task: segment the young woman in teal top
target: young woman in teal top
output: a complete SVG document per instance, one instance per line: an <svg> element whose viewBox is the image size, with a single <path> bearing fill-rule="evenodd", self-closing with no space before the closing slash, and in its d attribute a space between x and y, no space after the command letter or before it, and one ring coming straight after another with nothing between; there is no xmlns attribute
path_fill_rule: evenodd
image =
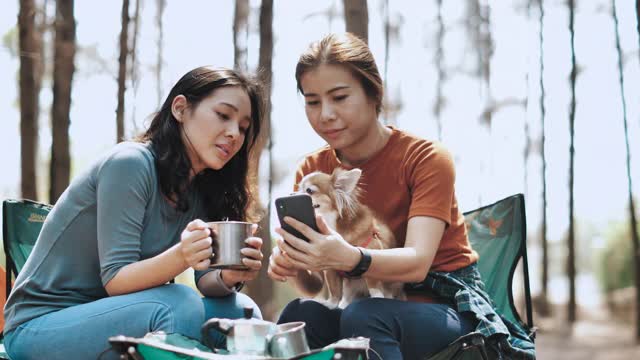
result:
<svg viewBox="0 0 640 360"><path fill-rule="evenodd" d="M248 159L260 131L263 114L263 98L257 83L233 70L201 67L188 72L176 83L146 132L134 141L119 144L73 180L48 216L32 253L18 277L5 308L5 347L12 359L36 359L46 354L47 359L78 359L117 358L108 342L108 337L121 334L138 338L152 331L176 332L199 340L201 324L209 317L241 317L243 307L251 306L261 315L251 298L236 292L243 282L254 279L262 265L261 238L248 238L243 261L250 271L210 270L212 235L205 222L225 219L252 220L248 210L251 198L247 183ZM188 286L167 283L190 267L196 270L196 284L204 298ZM216 345L224 346L222 337L218 335Z"/></svg>

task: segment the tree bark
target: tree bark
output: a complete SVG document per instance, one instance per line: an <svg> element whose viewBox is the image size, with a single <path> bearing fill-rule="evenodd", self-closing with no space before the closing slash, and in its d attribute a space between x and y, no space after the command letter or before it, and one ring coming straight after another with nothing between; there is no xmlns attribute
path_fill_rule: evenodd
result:
<svg viewBox="0 0 640 360"><path fill-rule="evenodd" d="M575 0L568 0L569 14L570 47L571 49L571 68L570 79L571 97L569 119L569 133L570 139L569 158L570 162L569 169L569 216L567 273L569 282L569 297L568 310L567 314L569 323L573 324L576 320L576 272L575 226L574 215L574 167L575 149L574 144L575 128L576 94L575 85L576 87L577 70L574 41L575 35L574 27L575 9Z"/></svg>
<svg viewBox="0 0 640 360"><path fill-rule="evenodd" d="M265 90L265 129L265 133L269 135L267 142L271 144L270 139L271 123L270 119L271 109L272 71L273 43L273 0L263 0L260 11L260 39L259 66L258 74Z"/></svg>
<svg viewBox="0 0 640 360"><path fill-rule="evenodd" d="M524 145L523 150L523 186L525 199L529 197L529 160L532 149L532 136L529 124L528 117L525 115L523 119ZM525 73L525 85L527 89L524 99L525 114L528 113L530 104L529 100L530 98L529 94L530 74L530 65L532 50L529 49L526 57L527 63L527 69ZM532 0L527 0L526 7L527 25L531 25L531 14ZM531 238L529 234L525 234L526 242L529 243Z"/></svg>
<svg viewBox="0 0 640 360"><path fill-rule="evenodd" d="M640 47L640 0L636 0L636 13L637 27L637 31L639 43L639 49ZM640 57L640 50L638 53Z"/></svg>
<svg viewBox="0 0 640 360"><path fill-rule="evenodd" d="M133 19L133 32L131 42L131 46L129 50L130 57L131 61L129 68L129 76L133 87L135 88L137 83L137 43L139 35L140 18L140 14L141 0L135 0L135 9Z"/></svg>
<svg viewBox="0 0 640 360"><path fill-rule="evenodd" d="M128 43L129 13L129 0L123 0L121 15L121 30L119 47L120 45L118 80L116 119L116 143L123 141L124 135L124 123L125 101L126 81L128 50Z"/></svg>
<svg viewBox="0 0 640 360"><path fill-rule="evenodd" d="M445 28L442 13L443 0L437 0L437 20L438 28L436 38L436 48L435 61L437 70L436 91L435 101L433 107L434 116L437 124L438 140L442 141L443 133L443 128L441 115L444 105L443 87L446 79L444 64L444 44Z"/></svg>
<svg viewBox="0 0 640 360"><path fill-rule="evenodd" d="M615 27L615 40L616 44L618 73L623 119L625 144L626 148L626 164L628 188L629 214L631 231L634 264L635 268L636 311L636 331L635 335L636 343L640 343L640 238L638 232L638 225L635 210L631 165L631 155L629 143L627 112L624 83L624 78L623 55L621 48L619 32L619 24L615 0L611 0L612 8L612 15Z"/></svg>
<svg viewBox="0 0 640 360"><path fill-rule="evenodd" d="M76 35L76 26L74 16L74 0L57 0L56 5L55 35L54 46L54 73L52 115L52 146L50 168L50 185L49 202L54 204L69 184L70 173L69 135L71 94L73 77L75 69L74 62L76 47L75 41Z"/></svg>
<svg viewBox="0 0 640 360"><path fill-rule="evenodd" d="M343 0L346 31L352 33L368 43L368 15L367 0Z"/></svg>
<svg viewBox="0 0 640 360"><path fill-rule="evenodd" d="M490 71L491 59L493 55L493 42L490 23L490 9L488 3L481 3L480 0L471 0L467 2L467 30L469 34L470 42L470 46L475 53L475 58L476 62L474 70L474 74L478 80L480 97L483 103L483 109L478 118L479 129L478 136L481 137L483 142L490 143L492 139L492 123L493 115L499 107L494 101L491 89L491 78ZM494 165L493 154L489 146L485 152L484 160L479 163L478 176L482 179L488 179L491 175ZM478 193L478 204L484 203L482 192Z"/></svg>
<svg viewBox="0 0 640 360"><path fill-rule="evenodd" d="M137 43L139 36L140 16L141 0L135 0L135 9L133 19L133 31L129 53L130 57L129 74L130 81L133 92L134 101L132 105L131 114L131 124L133 129L129 131L137 134L139 130L136 119L136 101L138 89L139 88L138 75L139 66L137 58Z"/></svg>
<svg viewBox="0 0 640 360"><path fill-rule="evenodd" d="M272 166L273 160L272 151L273 147L270 116L271 111L272 66L273 44L273 0L262 0L260 12L260 36L259 67L258 74L264 87L265 101L264 121L262 133L264 134L257 144L254 158L255 162L255 175L259 174L259 161L266 143L269 169L268 188L268 197L265 205L260 205L265 211L259 227L259 236L264 240L263 250L264 258L268 259L271 254L272 247L270 229L270 206L272 202L273 172ZM266 263L261 270L257 279L248 288L248 293L257 303L262 310L265 319L274 319L277 310L273 301L273 282L268 277ZM255 189L259 190L259 184L256 184Z"/></svg>
<svg viewBox="0 0 640 360"><path fill-rule="evenodd" d="M539 67L540 76L539 80L540 92L540 112L541 134L540 148L542 167L541 175L542 179L542 223L541 227L542 267L541 275L542 293L542 303L545 304L543 311L544 315L549 315L550 309L547 305L548 303L548 270L549 266L547 230L548 223L547 216L547 194L546 171L547 166L546 159L545 144L546 140L545 133L545 127L546 109L545 102L546 98L544 78L544 37L543 35L544 15L545 17L543 0L538 0L539 12Z"/></svg>
<svg viewBox="0 0 640 360"><path fill-rule="evenodd" d="M247 59L248 55L247 50L248 26L248 20L250 7L249 0L236 0L235 5L233 28L234 58L234 68L244 71L248 70Z"/></svg>
<svg viewBox="0 0 640 360"><path fill-rule="evenodd" d="M494 111L490 111L494 106L494 101L491 91L491 59L493 55L494 46L491 32L490 15L490 9L488 4L481 4L479 0L474 0L469 3L471 7L469 16L472 18L472 41L477 42L476 46L477 56L477 64L476 73L482 84L481 91L485 104L485 110L480 121L486 126L490 139L492 131L492 119Z"/></svg>
<svg viewBox="0 0 640 360"><path fill-rule="evenodd" d="M389 58L390 36L390 7L389 0L384 0L384 47L385 51L384 56L384 71L383 76L384 96L389 100L388 83L388 70ZM388 116L385 116L385 123L388 124L391 122Z"/></svg>
<svg viewBox="0 0 640 360"><path fill-rule="evenodd" d="M21 198L38 200L37 184L37 165L38 143L39 96L43 69L42 54L42 34L36 23L36 16L37 10L34 0L20 0L20 8L18 17L19 35L20 71L19 75L21 124L20 122L21 146Z"/></svg>
<svg viewBox="0 0 640 360"><path fill-rule="evenodd" d="M156 25L158 33L157 44L157 54L155 71L156 81L156 87L157 107L159 110L162 105L162 80L163 58L163 17L164 11L166 7L166 0L157 0L157 4Z"/></svg>

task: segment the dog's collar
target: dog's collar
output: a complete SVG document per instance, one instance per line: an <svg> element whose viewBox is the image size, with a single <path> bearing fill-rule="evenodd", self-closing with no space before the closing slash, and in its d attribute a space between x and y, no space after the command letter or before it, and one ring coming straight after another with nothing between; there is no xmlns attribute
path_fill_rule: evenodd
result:
<svg viewBox="0 0 640 360"><path fill-rule="evenodd" d="M359 246L361 248L366 249L375 238L379 238L379 234L378 230L374 227L371 236L368 237L366 241ZM338 271L337 273L342 277L348 277L347 272L343 271Z"/></svg>
<svg viewBox="0 0 640 360"><path fill-rule="evenodd" d="M371 235L364 243L360 245L360 247L365 248L367 248L374 238L378 238L379 236L377 229L374 229Z"/></svg>

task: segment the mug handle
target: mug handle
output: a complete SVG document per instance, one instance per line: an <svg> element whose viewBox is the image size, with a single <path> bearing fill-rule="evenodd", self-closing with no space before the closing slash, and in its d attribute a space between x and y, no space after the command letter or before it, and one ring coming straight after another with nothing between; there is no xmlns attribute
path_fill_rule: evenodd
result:
<svg viewBox="0 0 640 360"><path fill-rule="evenodd" d="M231 329L231 325L227 321L223 321L218 318L211 318L204 323L201 328L201 335L204 345L211 349L213 351L215 351L214 346L209 336L209 329L213 328L221 332L226 336L230 333Z"/></svg>

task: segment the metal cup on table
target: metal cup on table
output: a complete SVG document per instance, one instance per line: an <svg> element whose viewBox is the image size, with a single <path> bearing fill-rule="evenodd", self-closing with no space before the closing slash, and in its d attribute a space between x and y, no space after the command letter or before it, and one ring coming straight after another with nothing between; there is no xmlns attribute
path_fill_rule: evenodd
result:
<svg viewBox="0 0 640 360"><path fill-rule="evenodd" d="M310 350L304 329L306 324L303 322L290 322L277 325L277 329L275 333L268 336L268 351L271 356L275 358L289 358L310 352Z"/></svg>
<svg viewBox="0 0 640 360"><path fill-rule="evenodd" d="M209 227L216 229L212 232L213 244L212 244L214 256L212 260L211 268L221 269L244 270L250 269L242 263L242 258L241 249L246 247L245 240L253 235L253 223L240 221L216 221L208 223Z"/></svg>

